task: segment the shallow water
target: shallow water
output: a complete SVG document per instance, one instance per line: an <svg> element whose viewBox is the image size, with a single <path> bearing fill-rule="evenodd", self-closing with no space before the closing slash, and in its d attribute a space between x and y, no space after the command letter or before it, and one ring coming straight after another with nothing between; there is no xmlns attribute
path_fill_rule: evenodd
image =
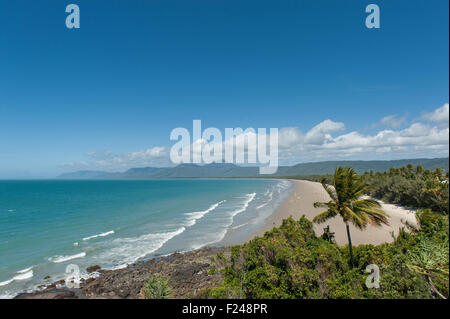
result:
<svg viewBox="0 0 450 319"><path fill-rule="evenodd" d="M66 267L72 263L78 266L83 277L87 266L96 265L111 269L123 267L140 259L163 255L178 251L187 251L209 245L235 244L241 242L263 224L265 218L269 216L293 186L291 182L284 180L198 180L122 181L0 181L0 297L10 297L22 291L34 289L39 285L65 278ZM48 275L52 277L46 281L42 278Z"/></svg>

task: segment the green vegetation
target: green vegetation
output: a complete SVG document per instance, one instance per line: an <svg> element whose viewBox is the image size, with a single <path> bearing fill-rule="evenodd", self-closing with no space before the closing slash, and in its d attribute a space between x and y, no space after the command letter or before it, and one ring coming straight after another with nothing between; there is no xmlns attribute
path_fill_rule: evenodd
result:
<svg viewBox="0 0 450 319"><path fill-rule="evenodd" d="M170 285L170 281L169 278L157 274L151 276L142 288L141 293L144 299L169 299L172 295L172 289Z"/></svg>
<svg viewBox="0 0 450 319"><path fill-rule="evenodd" d="M448 207L448 176L437 170L433 172L410 167L391 170L386 173L367 173L361 180L349 169L340 169L331 183L335 185L336 193L323 182L325 188L333 199L329 203L317 204L328 208L315 219L321 221L338 214L362 227L368 223L380 224L386 222L386 217L373 202L359 202L359 195L368 190L366 182L370 183L373 187L371 194L388 201L406 204L408 198L415 198L415 207L428 207L434 209L421 209L416 214L418 227L407 224L400 230L393 243L388 243L376 246L370 245L361 245L354 247L352 253L347 246L337 246L331 239L330 231L319 237L314 233L312 222L303 216L297 221L291 218L284 220L281 226L265 233L264 237L256 238L245 244L232 247L230 257L217 256L213 272L221 272L224 278L223 282L217 287L199 292L196 298L360 298L364 299L383 298L415 298L419 299L440 298L449 298L449 230ZM378 265L380 271L379 288L367 288L366 281L368 274L366 267L372 264ZM388 185L386 195L380 190L382 185ZM407 183L409 187L395 187Z"/></svg>
<svg viewBox="0 0 450 319"><path fill-rule="evenodd" d="M354 267L354 260L349 223L351 223L357 228L362 230L366 228L368 224L379 226L383 224L388 224L388 216L385 212L381 210L381 206L376 200L368 198L362 200L361 196L367 193L369 187L364 181L352 168L344 167L337 167L335 172L331 186L322 180L322 185L332 200L325 202L318 202L314 203L314 208L322 207L327 209L315 217L313 221L317 223L322 223L338 215L341 216L345 224L348 238L351 266Z"/></svg>
<svg viewBox="0 0 450 319"><path fill-rule="evenodd" d="M303 176L285 177L286 178L295 179L299 180L303 180L315 182L320 182L324 181L331 182L333 177L333 175L327 174L323 175L311 175Z"/></svg>
<svg viewBox="0 0 450 319"><path fill-rule="evenodd" d="M429 208L436 212L449 214L449 175L438 168L433 171L423 169L422 166L417 166L407 165L409 166L398 168L392 168L388 171L383 173L373 173L375 172L365 173L363 176L367 183L371 185L373 189L368 193L374 197L390 203L399 204L416 208Z"/></svg>
<svg viewBox="0 0 450 319"><path fill-rule="evenodd" d="M256 238L246 244L232 247L231 255L225 266L219 270L224 274L224 281L219 287L200 292L197 298L359 298L435 298L441 295L447 297L449 293L448 260L448 217L439 215L427 210L418 213L418 219L421 226L420 230L411 228L410 233L402 231L393 243L376 246L370 245L361 245L354 248L355 267L351 268L348 262L348 247L342 247L315 236L312 223L303 216L298 222L291 218L284 220L282 226L266 233L263 238ZM365 270L369 264L377 264L380 269L380 289L368 289L365 283L368 274ZM430 252L430 248L439 247L439 252ZM433 291L432 284L438 293Z"/></svg>
<svg viewBox="0 0 450 319"><path fill-rule="evenodd" d="M448 278L449 271L448 267L449 255L449 247L448 242L439 243L429 239L425 239L420 242L420 246L415 248L414 250L409 253L409 258L407 265L413 272L424 275L427 279L433 292L441 298L446 298L436 287L433 282L433 277L437 277L438 280ZM440 279L439 275L442 275Z"/></svg>

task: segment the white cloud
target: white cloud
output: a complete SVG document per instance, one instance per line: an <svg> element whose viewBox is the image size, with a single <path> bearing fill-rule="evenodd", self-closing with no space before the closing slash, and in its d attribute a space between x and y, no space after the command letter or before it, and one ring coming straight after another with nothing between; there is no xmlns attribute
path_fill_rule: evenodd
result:
<svg viewBox="0 0 450 319"><path fill-rule="evenodd" d="M427 122L416 122L403 129L394 129L398 122L397 116L386 116L384 121L393 128L381 130L371 135L355 131L345 132L345 124L328 119L318 124L305 133L302 133L299 127L287 127L279 129L279 157L281 165L310 161L341 159L358 159L397 158L448 156L449 148L448 103L432 112L425 114L421 118ZM103 151L91 152L87 154L88 159L80 162L66 164L65 167L73 170L78 169L90 169L123 170L134 167L155 166L173 166L169 159L169 153L170 147L157 146L143 150L117 155L110 151ZM247 153L249 150L246 143L246 139L256 139L259 133L252 131L245 131L235 138L236 147ZM207 140L198 140L195 144L207 144ZM223 145L224 146L233 141L228 139ZM221 143L219 140L213 143Z"/></svg>
<svg viewBox="0 0 450 319"><path fill-rule="evenodd" d="M396 115L388 115L390 116L383 117L380 122L381 122L381 124L387 127L394 128L398 128L403 125L406 121L406 118L404 117L399 117Z"/></svg>
<svg viewBox="0 0 450 319"><path fill-rule="evenodd" d="M279 147L282 148L288 148L301 142L304 138L304 136L299 129L300 128L294 127L288 127L284 128L279 129Z"/></svg>
<svg viewBox="0 0 450 319"><path fill-rule="evenodd" d="M354 131L341 134L332 134L346 129L344 124L327 120L314 127L303 136L298 129L294 130L290 128L286 134L280 134L280 145L289 145L286 149L280 148L279 159L292 163L310 161L338 159L374 159L382 155L391 158L405 158L417 156L425 157L438 156L448 156L449 150L449 128L440 124L433 125L417 122L401 130L391 129L381 130L372 135L362 133ZM385 126L400 127L405 121L395 116L386 116L384 122ZM448 113L448 104L432 112L434 120L440 120L445 116L446 108Z"/></svg>
<svg viewBox="0 0 450 319"><path fill-rule="evenodd" d="M447 103L441 107L430 113L426 113L422 115L422 119L426 120L427 121L440 123L443 122L449 122L449 104Z"/></svg>
<svg viewBox="0 0 450 319"><path fill-rule="evenodd" d="M163 156L167 155L166 148L164 147L157 147L159 146L151 148L148 149L135 152L128 153L127 156L130 160L139 161L148 161L153 159L156 158L165 157Z"/></svg>
<svg viewBox="0 0 450 319"><path fill-rule="evenodd" d="M86 169L93 170L106 170L110 171L121 170L125 170L133 167L156 166L167 166L171 164L168 158L168 148L158 146L156 147L150 148L143 150L121 154L115 154L111 151L95 151L87 153L86 155L88 159L83 161L67 163L63 165L64 168L72 170L82 170Z"/></svg>
<svg viewBox="0 0 450 319"><path fill-rule="evenodd" d="M305 139L305 144L315 144L319 145L332 139L330 133L341 131L345 130L345 124L340 122L335 122L328 119L315 126L306 134Z"/></svg>

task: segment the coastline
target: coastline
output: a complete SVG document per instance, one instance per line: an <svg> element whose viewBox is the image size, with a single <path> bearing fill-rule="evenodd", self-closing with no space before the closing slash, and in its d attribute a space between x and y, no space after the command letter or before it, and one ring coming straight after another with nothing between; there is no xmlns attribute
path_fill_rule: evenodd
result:
<svg viewBox="0 0 450 319"><path fill-rule="evenodd" d="M273 209L254 209L265 203L271 193L288 194L280 187L280 181L272 179L238 180L208 180L142 181L85 181L37 182L19 181L5 184L16 196L4 204L2 217L6 219L0 241L8 244L2 252L2 268L0 282L0 299L9 299L22 292L38 290L67 277L65 269L68 264L76 264L80 270L80 277L87 277L86 268L95 265L112 270L140 261L171 254L175 252L186 252L206 246L230 246L221 242L228 229L232 229L234 244L241 244L248 234L258 228L265 217L272 213ZM33 194L41 191L46 190L46 196L33 198ZM246 223L251 220L258 220L258 223ZM30 190L22 195L22 189Z"/></svg>
<svg viewBox="0 0 450 319"><path fill-rule="evenodd" d="M143 298L140 294L141 288L151 275L160 274L169 278L173 289L173 298L180 299L192 297L203 290L214 287L223 279L220 273L209 273L213 263L212 259L219 253L229 257L229 250L226 246L221 248L205 247L193 251L182 253L175 252L169 255L131 264L124 268L113 270L105 270L97 266L87 267L92 277L81 279L79 288L66 288L64 280L58 281L42 289L18 294L12 299L136 299Z"/></svg>
<svg viewBox="0 0 450 319"><path fill-rule="evenodd" d="M97 266L87 267L91 276L82 280L80 288L76 289L64 288L64 281L58 281L42 289L27 293L21 293L13 298L18 299L63 299L106 298L110 299L123 298L139 298L140 289L151 274L160 273L171 278L174 285L174 298L185 298L196 294L203 289L214 287L222 278L219 273L213 274L209 273L212 263L211 259L220 252L228 256L230 245L222 245L218 247L210 244L201 248L186 252L177 252L164 256L137 262L120 269L105 270ZM295 184L289 193L271 215L266 218L261 226L244 240L237 244L242 244L254 238L263 236L265 232L281 225L283 219L292 217L297 221L303 214L311 221L322 209L313 207L313 203L317 201L328 201L329 197L320 183L302 180L289 180ZM351 225L352 241L354 245L367 244L376 245L393 241L392 232L395 236L403 225L403 220L416 225L415 212L396 205L381 203L383 208L390 216L390 226L374 227L370 226L362 232ZM335 233L335 240L338 245L347 245L347 237L344 225L340 217L338 216L323 224L314 224L314 230L317 236L321 236L324 227L330 224L330 230ZM88 269L93 268L93 272Z"/></svg>
<svg viewBox="0 0 450 319"><path fill-rule="evenodd" d="M275 227L279 227L284 219L292 216L296 221L303 215L311 221L319 213L323 211L323 208L314 208L313 204L317 201L328 201L330 198L320 183L303 180L289 180L296 184L294 189L291 193L280 205L271 216L266 219L263 226L249 236L246 241L247 242L256 237L261 237L266 232ZM396 236L400 228L404 226L405 221L417 226L415 215L415 210L408 209L397 205L383 203L379 201L383 209L389 216L390 225L384 225L380 227L369 226L363 231L356 229L352 224L350 227L353 245L368 244L377 245L394 241L392 234ZM338 245L346 245L348 241L345 226L340 216L336 217L322 224L314 224L314 230L317 236L321 236L324 228L328 225L330 226L330 231L335 233L335 240Z"/></svg>

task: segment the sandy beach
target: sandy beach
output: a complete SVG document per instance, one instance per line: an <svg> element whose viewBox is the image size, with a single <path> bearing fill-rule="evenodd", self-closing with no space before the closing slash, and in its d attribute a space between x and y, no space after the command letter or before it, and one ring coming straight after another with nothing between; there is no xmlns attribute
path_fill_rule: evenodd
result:
<svg viewBox="0 0 450 319"><path fill-rule="evenodd" d="M139 298L141 287L151 274L162 273L173 280L174 298L187 298L199 291L217 286L222 280L220 273L210 274L209 270L212 263L212 258L220 252L229 257L230 252L229 247L206 247L183 253L177 253L142 261L132 264L125 268L113 270L104 270L98 265L87 268L88 273L98 272L98 276L83 280L79 289L63 288L64 280L57 281L41 290L19 294L14 298L25 299L66 299L89 298L106 298L110 299L123 298ZM263 236L265 232L281 224L282 220L291 216L295 219L299 219L304 214L310 221L323 210L312 207L315 201L328 201L329 197L320 183L300 180L292 180L295 184L291 192L272 215L266 220L264 225L246 239L247 241L257 236ZM370 226L364 231L357 230L351 225L351 234L354 245L367 244L379 244L393 241L392 232L396 235L405 220L416 225L415 212L399 206L382 203L382 207L390 216L390 225L377 228ZM345 226L341 218L338 216L323 224L313 224L316 235L320 236L323 232L323 228L329 225L335 236L337 244L344 245L348 244Z"/></svg>
<svg viewBox="0 0 450 319"><path fill-rule="evenodd" d="M319 213L323 211L323 208L314 208L313 203L317 201L328 201L330 198L320 183L302 180L290 180L296 184L291 194L287 197L274 213L267 219L262 227L248 238L248 241L257 236L263 236L265 232L281 225L282 220L291 216L297 220L304 214L310 221ZM396 236L400 228L404 226L403 222L408 221L409 223L416 224L415 211L395 205L380 202L384 211L389 215L389 219L390 225L378 227L368 226L363 232L357 229L351 224L351 233L353 245L368 244L378 245L379 244L393 241L392 232ZM336 244L343 245L348 243L347 235L345 226L340 215L336 217L322 224L314 224L314 229L317 236L319 236L323 233L323 229L329 224L330 230L335 233Z"/></svg>

